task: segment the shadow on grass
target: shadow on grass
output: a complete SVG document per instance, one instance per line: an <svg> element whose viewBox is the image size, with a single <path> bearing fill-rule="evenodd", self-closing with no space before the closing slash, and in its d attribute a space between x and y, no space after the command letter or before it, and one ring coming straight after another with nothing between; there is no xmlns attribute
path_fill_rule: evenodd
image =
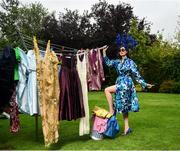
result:
<svg viewBox="0 0 180 151"><path fill-rule="evenodd" d="M2 146L1 145L0 150L14 150L16 149L12 146L10 145L6 145L6 144Z"/></svg>
<svg viewBox="0 0 180 151"><path fill-rule="evenodd" d="M76 134L72 134L72 136L70 137L68 136L64 138L60 139L59 140L56 144L52 144L48 149L53 150L61 149L65 146L71 144L78 143L83 141L83 143L84 143L90 140L90 135L79 136Z"/></svg>

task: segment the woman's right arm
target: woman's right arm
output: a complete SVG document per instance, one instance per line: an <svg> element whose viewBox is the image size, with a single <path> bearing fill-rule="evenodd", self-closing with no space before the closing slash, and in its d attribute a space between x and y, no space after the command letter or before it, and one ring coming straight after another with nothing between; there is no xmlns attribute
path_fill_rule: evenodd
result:
<svg viewBox="0 0 180 151"><path fill-rule="evenodd" d="M106 65L110 67L113 66L115 66L116 63L115 60L111 60L106 56L106 52L107 48L106 48L104 49L103 50L103 59Z"/></svg>

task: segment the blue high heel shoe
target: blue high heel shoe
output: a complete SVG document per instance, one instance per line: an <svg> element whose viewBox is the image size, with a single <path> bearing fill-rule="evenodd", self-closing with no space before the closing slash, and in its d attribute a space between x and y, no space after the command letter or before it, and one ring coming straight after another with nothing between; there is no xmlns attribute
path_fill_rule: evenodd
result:
<svg viewBox="0 0 180 151"><path fill-rule="evenodd" d="M128 135L128 134L132 133L132 129L130 128L129 127L125 134L121 134L124 136Z"/></svg>

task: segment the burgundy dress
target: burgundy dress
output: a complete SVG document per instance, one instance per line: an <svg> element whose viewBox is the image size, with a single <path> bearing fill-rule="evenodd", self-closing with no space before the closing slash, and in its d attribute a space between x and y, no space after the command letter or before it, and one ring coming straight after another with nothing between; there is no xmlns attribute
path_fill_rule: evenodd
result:
<svg viewBox="0 0 180 151"><path fill-rule="evenodd" d="M102 82L105 81L104 71L103 66L103 60L99 49L93 49L89 51L88 58L89 65L87 66L89 66L88 71L88 86L89 90L101 90Z"/></svg>
<svg viewBox="0 0 180 151"><path fill-rule="evenodd" d="M59 116L59 120L70 120L68 121L82 117L86 116L85 115L83 100L82 90L80 81L78 73L76 67L76 56L72 55L63 55L62 58L62 64L59 77L60 87L60 99Z"/></svg>

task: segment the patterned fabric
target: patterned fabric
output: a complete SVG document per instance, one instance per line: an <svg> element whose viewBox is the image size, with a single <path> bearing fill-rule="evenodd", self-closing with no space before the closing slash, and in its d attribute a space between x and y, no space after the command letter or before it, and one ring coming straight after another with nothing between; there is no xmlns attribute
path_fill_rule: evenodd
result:
<svg viewBox="0 0 180 151"><path fill-rule="evenodd" d="M48 147L53 143L59 142L58 141L59 135L58 130L59 122L58 118L59 112L59 93L58 72L58 60L54 52L50 50L50 42L48 42L45 55L43 59L40 58L39 48L38 47L36 39L34 37L34 50L36 57L37 69L38 89L39 99L40 109L42 120L42 126L44 137L45 146Z"/></svg>
<svg viewBox="0 0 180 151"><path fill-rule="evenodd" d="M14 90L13 94L10 101L10 132L15 133L17 133L20 129L20 122L19 117L18 106L16 102L16 90Z"/></svg>
<svg viewBox="0 0 180 151"><path fill-rule="evenodd" d="M93 130L94 130L98 132L99 133L104 133L106 131L107 127L107 123L108 119L106 118L104 119L96 116L94 117Z"/></svg>
<svg viewBox="0 0 180 151"><path fill-rule="evenodd" d="M139 105L137 96L134 84L132 78L133 75L134 77L138 83L140 83L143 88L144 88L148 85L140 75L137 69L137 65L134 62L134 61L126 57L122 59L111 60L110 61L108 57L104 57L104 60L107 66L113 66L116 70L118 74L118 76L115 85L116 85L116 89L114 106L117 112L119 113L123 112L124 113L128 113L126 112L132 111L136 112L139 111Z"/></svg>
<svg viewBox="0 0 180 151"><path fill-rule="evenodd" d="M105 81L103 66L103 60L99 49L93 49L89 51L88 58L89 65L87 66L89 66L88 73L88 84L89 90L101 90L102 82Z"/></svg>
<svg viewBox="0 0 180 151"><path fill-rule="evenodd" d="M83 54L80 50L80 54L77 54L77 69L81 83L83 96L83 101L85 113L85 117L84 117L80 119L79 130L79 135L81 136L85 134L89 134L90 130L89 113L88 95L87 80L87 56L85 52Z"/></svg>

